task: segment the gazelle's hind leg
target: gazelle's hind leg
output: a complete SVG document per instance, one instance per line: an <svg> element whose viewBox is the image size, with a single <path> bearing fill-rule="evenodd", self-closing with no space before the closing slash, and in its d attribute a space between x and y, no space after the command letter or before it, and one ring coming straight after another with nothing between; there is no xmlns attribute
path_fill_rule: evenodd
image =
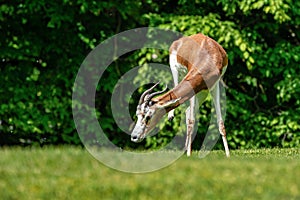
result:
<svg viewBox="0 0 300 200"><path fill-rule="evenodd" d="M186 117L187 133L185 147L187 152L187 156L190 156L191 154L192 136L194 128L195 120L195 98L197 97L193 96L189 101L190 101L190 105L186 111Z"/></svg>
<svg viewBox="0 0 300 200"><path fill-rule="evenodd" d="M171 53L169 57L169 61L172 74L174 83L174 87L177 86L179 81L178 80L178 71L176 65L178 64L177 61L177 55L176 51L175 51L171 52ZM174 109L170 111L169 111L168 115L168 119L171 120L174 118Z"/></svg>
<svg viewBox="0 0 300 200"><path fill-rule="evenodd" d="M222 115L220 101L220 86L221 82L217 82L215 86L211 92L216 111L218 124L220 134L221 134L226 155L228 158L230 155L230 154L226 137L226 132L224 122L222 118Z"/></svg>

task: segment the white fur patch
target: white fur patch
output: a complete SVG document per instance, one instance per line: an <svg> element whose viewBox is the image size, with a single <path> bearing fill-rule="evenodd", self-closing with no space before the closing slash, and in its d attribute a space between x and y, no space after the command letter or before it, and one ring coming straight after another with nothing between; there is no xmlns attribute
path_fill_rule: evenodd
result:
<svg viewBox="0 0 300 200"><path fill-rule="evenodd" d="M187 68L179 63L178 64L177 57L177 51L173 50L171 53L169 58L171 70L175 70L181 74L182 73L186 74L187 72Z"/></svg>

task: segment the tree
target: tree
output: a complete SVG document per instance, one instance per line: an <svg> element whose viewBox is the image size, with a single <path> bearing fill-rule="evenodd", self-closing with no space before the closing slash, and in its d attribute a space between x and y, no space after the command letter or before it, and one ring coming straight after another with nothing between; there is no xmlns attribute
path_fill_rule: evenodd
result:
<svg viewBox="0 0 300 200"><path fill-rule="evenodd" d="M245 0L239 1L219 0L215 2L203 0L192 1L182 0L176 2L169 0L161 2L156 0L138 1L86 1L82 0L72 1L65 0L61 2L36 1L26 2L11 1L3 3L0 8L1 80L0 91L0 144L24 144L65 143L80 144L72 118L71 103L72 87L79 67L85 56L102 41L115 34L135 27L152 26L175 30L187 35L201 32L212 37L226 49L230 62L225 78L227 86L227 118L226 122L231 148L237 148L287 146L299 146L300 91L299 86L299 45L300 3L287 0ZM132 63L143 64L154 61L151 56L154 52L141 50L120 58L109 67L99 84L96 103L99 116L106 120L101 124L105 131L113 130L115 143L121 146L130 146L129 137L116 127L109 106L103 97L110 96L117 79L132 67ZM204 129L201 124L207 123L210 104L206 102L201 112L199 131L200 138ZM146 142L150 148L164 144L168 140L158 140L154 137ZM167 124L164 134L168 138L173 135L171 124ZM167 54L161 53L159 60L167 65ZM136 93L137 98L141 90Z"/></svg>

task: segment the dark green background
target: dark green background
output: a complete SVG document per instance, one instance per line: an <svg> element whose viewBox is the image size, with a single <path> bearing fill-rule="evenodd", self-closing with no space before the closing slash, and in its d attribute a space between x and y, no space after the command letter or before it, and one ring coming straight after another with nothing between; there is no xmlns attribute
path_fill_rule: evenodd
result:
<svg viewBox="0 0 300 200"><path fill-rule="evenodd" d="M134 28L151 26L178 31L186 35L202 32L218 41L227 51L229 58L229 66L224 78L227 87L227 111L226 124L230 148L281 147L292 147L299 146L300 136L300 27L300 1L282 0L237 0L157 1L152 0L136 1L125 0L115 1L86 1L82 0L68 1L61 1L32 0L34 1L8 1L0 4L0 136L0 145L81 144L75 128L72 116L72 87L80 65L88 53L101 42L120 32ZM153 50L134 52L121 58L109 66L99 84L97 95L96 107L104 132L109 132L113 142L122 147L132 147L129 136L117 128L111 115L110 106L107 101L119 77L135 66L153 62L151 55ZM164 133L140 144L152 148L165 144L167 140L161 138L173 136L172 124L169 124ZM199 138L206 130L209 119L210 103L206 102L201 109L199 128ZM168 55L162 54L154 62L168 63ZM199 148L196 143L193 148Z"/></svg>

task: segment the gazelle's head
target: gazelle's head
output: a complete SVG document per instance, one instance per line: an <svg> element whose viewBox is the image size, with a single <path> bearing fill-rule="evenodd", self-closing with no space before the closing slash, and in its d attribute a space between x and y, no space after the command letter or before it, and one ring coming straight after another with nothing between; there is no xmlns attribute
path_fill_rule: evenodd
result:
<svg viewBox="0 0 300 200"><path fill-rule="evenodd" d="M162 91L151 93L155 87L160 83L158 82L153 86L149 89L144 92L141 96L138 104L136 113L137 119L137 121L131 135L131 141L136 142L141 142L147 135L155 126L166 112L167 107L169 107L175 104L179 101L179 99L171 100L167 102L163 103L156 101L152 99L156 95L164 93L167 89L167 87Z"/></svg>

